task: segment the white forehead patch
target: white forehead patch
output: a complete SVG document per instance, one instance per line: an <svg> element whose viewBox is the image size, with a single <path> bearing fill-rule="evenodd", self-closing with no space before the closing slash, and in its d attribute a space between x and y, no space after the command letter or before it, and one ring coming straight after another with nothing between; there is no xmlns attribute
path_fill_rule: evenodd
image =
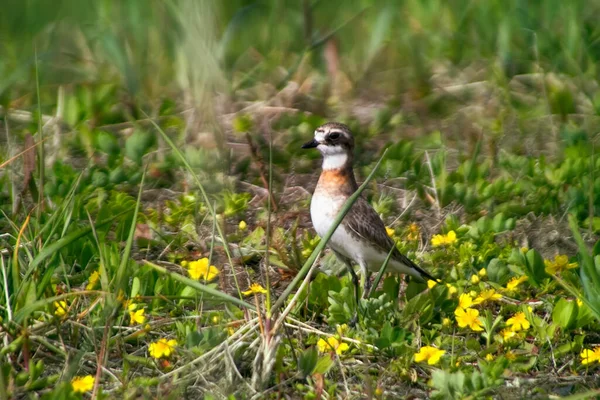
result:
<svg viewBox="0 0 600 400"><path fill-rule="evenodd" d="M319 130L315 130L314 137L315 135L315 140L316 140L320 143L324 142L326 137L327 133L326 131Z"/></svg>

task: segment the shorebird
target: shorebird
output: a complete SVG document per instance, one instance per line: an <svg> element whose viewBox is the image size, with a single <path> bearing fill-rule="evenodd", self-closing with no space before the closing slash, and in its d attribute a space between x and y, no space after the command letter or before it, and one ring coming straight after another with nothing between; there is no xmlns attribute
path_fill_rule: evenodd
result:
<svg viewBox="0 0 600 400"><path fill-rule="evenodd" d="M388 265L388 271L413 276L422 281L429 279L437 281L434 277L410 260L397 249L393 240L387 233L384 223L374 209L363 197L359 197L332 236L328 244L335 254L346 266L352 277L358 311L359 297L359 280L351 262L358 264L364 280L363 289L363 299L369 294L371 282L368 275L369 271L379 271L391 250L392 253ZM314 139L302 145L303 149L316 148L323 155L322 170L310 204L311 220L318 235L323 237L331 227L340 210L346 201L358 188L353 171L353 161L354 139L347 125L330 121L316 129L314 133Z"/></svg>

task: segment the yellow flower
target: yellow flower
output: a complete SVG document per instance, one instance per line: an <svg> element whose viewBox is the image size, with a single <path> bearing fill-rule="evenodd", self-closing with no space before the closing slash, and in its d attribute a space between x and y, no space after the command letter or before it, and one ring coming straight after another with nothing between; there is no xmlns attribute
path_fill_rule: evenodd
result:
<svg viewBox="0 0 600 400"><path fill-rule="evenodd" d="M177 340L169 340L162 338L157 341L150 344L149 347L149 352L150 356L156 359L159 359L163 357L169 357L175 350L175 346L177 346Z"/></svg>
<svg viewBox="0 0 600 400"><path fill-rule="evenodd" d="M513 331L526 330L530 327L530 324L525 315L524 312L517 312L514 316L508 319L506 323Z"/></svg>
<svg viewBox="0 0 600 400"><path fill-rule="evenodd" d="M420 230L418 225L414 223L412 223L409 225L407 239L410 241L414 241L418 239L419 237L419 230Z"/></svg>
<svg viewBox="0 0 600 400"><path fill-rule="evenodd" d="M242 292L242 294L246 296L252 294L264 293L263 294L267 293L267 290L258 283L252 283L247 291Z"/></svg>
<svg viewBox="0 0 600 400"><path fill-rule="evenodd" d="M555 275L562 272L567 269L572 269L578 267L578 263L574 262L575 263L569 263L568 256L564 255L556 255L553 261L548 260L544 260L545 266L545 271L551 275Z"/></svg>
<svg viewBox="0 0 600 400"><path fill-rule="evenodd" d="M517 356L516 355L513 351L508 351L505 356L509 361L513 361L516 360Z"/></svg>
<svg viewBox="0 0 600 400"><path fill-rule="evenodd" d="M243 220L239 223L238 227L240 231L243 231L247 229L247 223Z"/></svg>
<svg viewBox="0 0 600 400"><path fill-rule="evenodd" d="M479 317L479 311L475 309L470 308L464 309L459 307L455 310L455 314L456 320L460 328L468 327L474 331L483 331L483 328L481 322L478 317Z"/></svg>
<svg viewBox="0 0 600 400"><path fill-rule="evenodd" d="M438 284L437 283L437 282L433 280L428 280L427 283L428 288L431 289Z"/></svg>
<svg viewBox="0 0 600 400"><path fill-rule="evenodd" d="M55 308L54 314L57 316L61 317L65 315L67 311L68 306L66 301L62 300L58 301L55 301L53 304Z"/></svg>
<svg viewBox="0 0 600 400"><path fill-rule="evenodd" d="M466 309L470 307L473 303L473 300L470 294L466 293L460 294L458 308Z"/></svg>
<svg viewBox="0 0 600 400"><path fill-rule="evenodd" d="M438 363L442 355L444 355L446 351L429 346L423 346L419 351L419 352L414 355L415 362L422 362L426 361L430 365L434 365Z"/></svg>
<svg viewBox="0 0 600 400"><path fill-rule="evenodd" d="M489 300L498 300L502 298L502 296L498 293L496 293L495 289L491 288L492 289L485 290L480 293L475 299L473 303L477 305Z"/></svg>
<svg viewBox="0 0 600 400"><path fill-rule="evenodd" d="M478 275L474 274L475 275L472 275L470 279L472 284L476 284L480 282L480 279Z"/></svg>
<svg viewBox="0 0 600 400"><path fill-rule="evenodd" d="M82 377L78 376L74 378L71 382L72 387L74 392L79 393L84 393L88 391L92 390L95 382L95 378L91 375L87 375Z"/></svg>
<svg viewBox="0 0 600 400"><path fill-rule="evenodd" d="M100 278L100 276L99 271L96 270L91 274L87 285L86 286L86 290L92 290L98 282Z"/></svg>
<svg viewBox="0 0 600 400"><path fill-rule="evenodd" d="M599 347L595 347L592 351L592 349L584 349L581 353L580 355L582 359L581 363L582 365L586 365L592 363L596 361L600 363L600 345Z"/></svg>
<svg viewBox="0 0 600 400"><path fill-rule="evenodd" d="M507 328L500 331L500 335L501 335L504 341L508 341L508 340L516 337L517 336L516 332L510 329Z"/></svg>
<svg viewBox="0 0 600 400"><path fill-rule="evenodd" d="M487 274L487 272L485 268L483 268L478 271L478 275L482 278L486 276Z"/></svg>
<svg viewBox="0 0 600 400"><path fill-rule="evenodd" d="M437 247L445 245L450 245L456 243L457 241L456 233L452 230L453 231L449 231L446 235L441 234L437 234L432 237L431 242L431 243L433 247Z"/></svg>
<svg viewBox="0 0 600 400"><path fill-rule="evenodd" d="M443 317L442 324L444 326L448 326L452 323L451 322L450 318L446 318L448 317L444 318Z"/></svg>
<svg viewBox="0 0 600 400"><path fill-rule="evenodd" d="M317 347L319 351L323 353L328 352L334 350L337 355L341 355L341 354L349 349L349 345L345 343L341 343L334 337L330 337L325 340L321 338L317 343Z"/></svg>
<svg viewBox="0 0 600 400"><path fill-rule="evenodd" d="M386 227L386 232L388 236L392 237L394 235L395 231L394 229L390 227Z"/></svg>
<svg viewBox="0 0 600 400"><path fill-rule="evenodd" d="M451 296L457 293L457 291L458 291L456 287L450 284L447 284L448 290L449 295Z"/></svg>
<svg viewBox="0 0 600 400"><path fill-rule="evenodd" d="M142 308L138 309L140 310L135 310L136 306L134 303L130 306L129 314L130 318L130 325L143 324L146 320L146 318L144 314L146 309ZM134 306L133 309L130 307Z"/></svg>
<svg viewBox="0 0 600 400"><path fill-rule="evenodd" d="M578 297L576 300L576 302L578 306L578 307L582 307L583 305L582 299L581 301Z"/></svg>
<svg viewBox="0 0 600 400"><path fill-rule="evenodd" d="M512 279L507 283L506 288L507 291L513 291L522 283L528 280L528 276L523 276L518 278L516 277Z"/></svg>
<svg viewBox="0 0 600 400"><path fill-rule="evenodd" d="M217 277L219 270L213 265L209 266L209 262L208 258L203 258L196 261L192 261L187 263L188 272L191 278L197 280L201 278L206 281L210 281Z"/></svg>
<svg viewBox="0 0 600 400"><path fill-rule="evenodd" d="M485 357L486 360L488 361L492 361L494 360L494 356L490 353L488 353Z"/></svg>

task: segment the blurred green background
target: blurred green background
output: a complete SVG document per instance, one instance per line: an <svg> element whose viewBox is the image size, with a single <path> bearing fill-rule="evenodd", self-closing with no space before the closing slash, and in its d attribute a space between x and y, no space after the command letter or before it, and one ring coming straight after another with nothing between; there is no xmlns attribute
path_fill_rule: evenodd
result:
<svg viewBox="0 0 600 400"><path fill-rule="evenodd" d="M268 97L291 81L301 84L311 77L309 94L324 98L336 91L342 96L387 95L398 98L411 90L417 98L428 95L436 86L432 78L440 74L450 77L463 72L462 82L490 80L502 86L509 79L518 74L557 73L579 78L581 94L590 98L597 111L597 88L583 83L597 78L596 60L600 57L600 26L597 22L600 6L598 1L449 0L374 1L370 0L331 1L308 0L299 1L150 1L6 0L0 15L0 96L3 106L31 107L34 99L36 55L42 96L42 112L55 112L57 87L63 85L69 93L80 86L117 85L125 107L135 113L135 106L157 107L164 98L194 100L195 104L214 104L216 91L232 100L254 100Z"/></svg>

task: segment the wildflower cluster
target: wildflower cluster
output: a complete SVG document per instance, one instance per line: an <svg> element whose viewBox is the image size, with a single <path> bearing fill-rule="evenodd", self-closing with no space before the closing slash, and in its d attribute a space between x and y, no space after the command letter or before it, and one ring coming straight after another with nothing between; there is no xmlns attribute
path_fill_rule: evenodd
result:
<svg viewBox="0 0 600 400"><path fill-rule="evenodd" d="M459 327L463 328L467 327L474 331L478 332L483 330L482 324L479 318L479 311L476 309L470 307L474 304L472 296L468 293L462 293L459 298L459 302L458 306L455 310L455 316L457 323Z"/></svg>
<svg viewBox="0 0 600 400"><path fill-rule="evenodd" d="M336 355L340 355L345 352L349 349L349 344L341 342L333 336L326 339L326 340L321 338L317 343L317 347L319 351L323 353L335 351Z"/></svg>

